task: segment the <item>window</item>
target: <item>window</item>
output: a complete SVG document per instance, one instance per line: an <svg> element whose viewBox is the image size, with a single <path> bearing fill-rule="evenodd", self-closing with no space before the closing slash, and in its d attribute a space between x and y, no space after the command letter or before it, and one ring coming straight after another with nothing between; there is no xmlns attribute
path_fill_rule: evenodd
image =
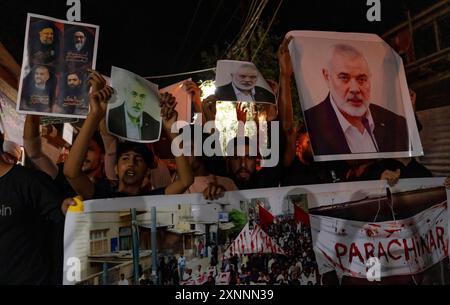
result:
<svg viewBox="0 0 450 305"><path fill-rule="evenodd" d="M102 230L94 230L90 232L90 251L91 255L101 255L109 252L109 244L107 234L108 229L104 229Z"/></svg>
<svg viewBox="0 0 450 305"><path fill-rule="evenodd" d="M119 228L119 250L122 251L131 250L132 248L132 232L131 227L123 227Z"/></svg>

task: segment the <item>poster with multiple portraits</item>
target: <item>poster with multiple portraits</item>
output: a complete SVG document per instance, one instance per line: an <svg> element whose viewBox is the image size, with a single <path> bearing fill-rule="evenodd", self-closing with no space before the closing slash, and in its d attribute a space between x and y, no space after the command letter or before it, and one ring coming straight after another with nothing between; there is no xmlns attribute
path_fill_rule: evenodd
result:
<svg viewBox="0 0 450 305"><path fill-rule="evenodd" d="M28 14L27 19L21 75L19 86L17 112L60 117L86 118L88 111L88 95L89 91L88 80L88 70L95 68L99 30L98 26L84 23L70 22L34 14Z"/></svg>
<svg viewBox="0 0 450 305"><path fill-rule="evenodd" d="M449 272L442 276L441 270L447 270L450 262L448 256L448 193L443 186L444 178L424 178L420 179L403 179L393 188L388 187L386 181L377 181L298 186L227 192L219 200L205 201L201 193L170 196L152 196L91 200L70 208L66 216L64 246L64 284L117 284L121 272L131 281L133 277L131 246L131 226L139 235L140 264L143 270L149 270L151 263L151 247L152 207L156 209L158 257L165 257L167 262L183 253L186 259L186 269L197 269L198 264L202 264L201 275L194 271L192 278L178 281L180 285L203 284L208 277L213 277L216 284L231 284L234 279L228 279L223 283L220 267L234 262L237 258L241 263L234 266L234 274L240 276L242 284L281 284L304 285L340 284L450 284ZM121 263L120 268L111 263L107 283L102 282L103 261ZM78 279L72 276L73 259L78 259L81 273ZM201 254L196 251L200 243L209 249ZM136 209L136 221L132 222L130 209ZM214 256L218 270L210 270ZM255 267L246 271L246 264ZM174 284L171 278L164 284Z"/></svg>
<svg viewBox="0 0 450 305"><path fill-rule="evenodd" d="M122 139L134 142L146 143L150 143L158 141L161 133L162 121L160 113L158 85L152 83L138 75L129 71L113 66L111 72L111 85L115 91L108 104L107 115L107 126L108 132Z"/></svg>
<svg viewBox="0 0 450 305"><path fill-rule="evenodd" d="M421 156L423 153L401 57L376 34L305 31L291 31L285 35L292 38L289 44L289 49L301 104L314 155L316 161L380 158Z"/></svg>

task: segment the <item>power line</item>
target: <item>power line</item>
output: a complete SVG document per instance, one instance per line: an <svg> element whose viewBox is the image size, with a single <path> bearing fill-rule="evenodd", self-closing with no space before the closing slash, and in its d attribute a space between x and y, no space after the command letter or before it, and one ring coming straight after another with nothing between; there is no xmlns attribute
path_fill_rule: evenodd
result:
<svg viewBox="0 0 450 305"><path fill-rule="evenodd" d="M215 68L208 68L199 70L183 72L179 73L162 75L154 76L147 76L143 78L148 79L166 78L176 76L186 75L199 73L209 71L213 71L217 68L213 67Z"/></svg>
<svg viewBox="0 0 450 305"><path fill-rule="evenodd" d="M280 0L280 1L269 24L267 29L262 38L257 48L252 56L251 60L252 62L263 43L270 29L277 14L280 8L282 3L283 3L283 0Z"/></svg>
<svg viewBox="0 0 450 305"><path fill-rule="evenodd" d="M185 45L187 41L191 31L200 7L202 2L202 0L199 0L196 7L193 18L191 18L191 21L185 36L183 40L183 42L176 55L175 59L172 64L172 70L177 63L180 55L184 49Z"/></svg>
<svg viewBox="0 0 450 305"><path fill-rule="evenodd" d="M215 43L216 45L219 42L223 35L226 31L230 25L233 21L237 12L238 12L239 8L239 6L236 6L236 7L228 21L224 28L218 36Z"/></svg>
<svg viewBox="0 0 450 305"><path fill-rule="evenodd" d="M239 55L240 56L247 47L257 27L261 14L268 2L268 0L263 1L265 2L261 2L260 6L259 6L257 11L255 14L253 22L250 24L251 30L246 42L241 48Z"/></svg>
<svg viewBox="0 0 450 305"><path fill-rule="evenodd" d="M222 58L224 58L228 53L233 48L240 43L245 36L248 31L249 25L250 25L250 21L253 19L256 7L256 2L257 1L253 0L251 4L250 5L249 11L245 20L242 25L241 29L229 45L221 57Z"/></svg>
<svg viewBox="0 0 450 305"><path fill-rule="evenodd" d="M217 6L214 12L199 41L199 42L194 50L189 57L184 66L187 67L188 67L192 59L192 58L197 52L201 44L204 40L210 29L219 11L223 4L224 0L221 0Z"/></svg>

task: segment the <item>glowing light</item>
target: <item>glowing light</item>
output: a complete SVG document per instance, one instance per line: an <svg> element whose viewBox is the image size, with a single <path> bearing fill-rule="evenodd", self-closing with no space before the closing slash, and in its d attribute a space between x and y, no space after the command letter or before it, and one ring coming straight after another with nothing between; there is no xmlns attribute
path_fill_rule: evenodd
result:
<svg viewBox="0 0 450 305"><path fill-rule="evenodd" d="M204 99L210 95L213 95L215 92L216 87L215 85L215 81L213 80L206 80L204 81L200 81L201 83L199 86L202 91L202 94L201 99Z"/></svg>

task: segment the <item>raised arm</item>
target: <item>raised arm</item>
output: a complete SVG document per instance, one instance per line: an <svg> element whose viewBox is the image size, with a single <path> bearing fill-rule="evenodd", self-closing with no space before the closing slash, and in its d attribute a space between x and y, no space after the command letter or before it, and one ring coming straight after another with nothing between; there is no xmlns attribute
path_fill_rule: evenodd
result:
<svg viewBox="0 0 450 305"><path fill-rule="evenodd" d="M192 98L192 102L196 113L203 113L201 98L201 90L195 82L191 81L186 81L184 84L186 91L190 94Z"/></svg>
<svg viewBox="0 0 450 305"><path fill-rule="evenodd" d="M116 161L117 157L116 153L117 143L117 138L107 132L106 122L106 118L104 116L100 123L99 127L101 136L104 144L105 152L104 161L105 173L108 180L114 181L118 180L115 170Z"/></svg>
<svg viewBox="0 0 450 305"><path fill-rule="evenodd" d="M194 180L192 170L187 159L184 155L179 155L181 156L175 157L178 179L176 180L166 187L165 194L169 195L174 194L182 194L190 187ZM164 128L171 142L178 134L172 133L171 129L172 125L176 122L178 114L175 109L176 104L175 99L170 93L164 93L160 95L161 116L163 121Z"/></svg>
<svg viewBox="0 0 450 305"><path fill-rule="evenodd" d="M53 162L49 156L44 153L42 149L42 145L39 128L40 122L40 117L35 115L27 115L25 121L23 137L24 148L27 155L33 162L38 169L44 172L54 179L58 173L58 169L57 165Z"/></svg>
<svg viewBox="0 0 450 305"><path fill-rule="evenodd" d="M100 74L94 71L90 73L89 82L92 88L92 91L89 96L90 111L76 139L73 144L67 160L66 161L64 167L64 174L72 187L84 200L92 198L94 194L94 184L87 175L82 172L82 165L88 148L89 142L103 117L104 117L107 103L113 93L113 89L105 84L107 83Z"/></svg>
<svg viewBox="0 0 450 305"><path fill-rule="evenodd" d="M277 54L278 56L280 72L279 75L279 96L278 101L279 119L286 142L286 147L283 159L283 166L289 166L295 158L296 131L293 122L293 111L291 91L291 78L293 73L291 59L289 54L288 45L292 38L290 36L289 38L285 38L280 46Z"/></svg>

